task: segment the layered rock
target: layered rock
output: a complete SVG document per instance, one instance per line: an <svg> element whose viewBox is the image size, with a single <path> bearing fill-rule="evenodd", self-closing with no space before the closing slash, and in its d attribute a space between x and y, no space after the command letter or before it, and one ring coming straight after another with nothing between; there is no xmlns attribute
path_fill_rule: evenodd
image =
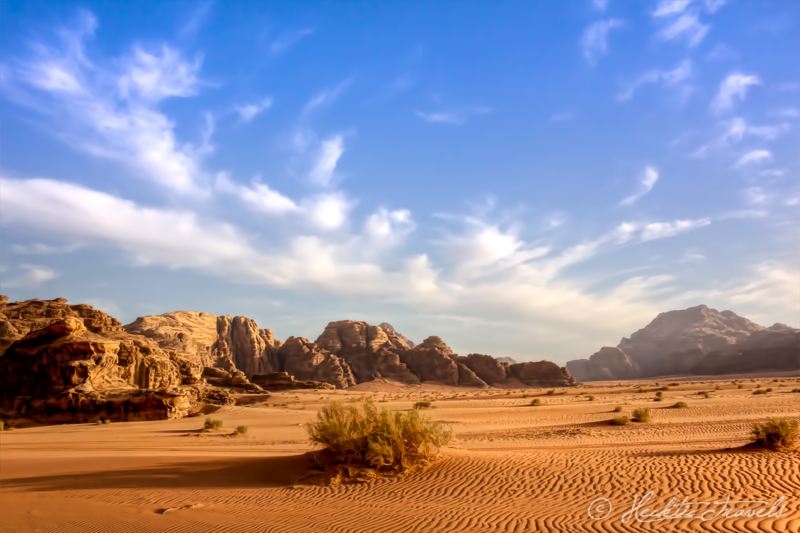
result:
<svg viewBox="0 0 800 533"><path fill-rule="evenodd" d="M459 357L458 360L474 372L480 379L486 383L494 385L503 385L509 383L511 378L510 364L501 361L501 358L495 358L489 355L479 354L470 354L465 357Z"/></svg>
<svg viewBox="0 0 800 533"><path fill-rule="evenodd" d="M346 320L329 323L315 342L318 347L339 357L347 362L357 382L363 382L381 378L407 383L419 383L419 379L400 359L400 354L407 350L406 342L400 339L394 330L387 331L381 327L371 325L365 322Z"/></svg>
<svg viewBox="0 0 800 533"><path fill-rule="evenodd" d="M431 336L415 347L402 353L400 359L405 364L418 376L421 381L434 381L447 385L458 386L461 372L457 363L457 357L439 336ZM480 380L473 372L471 376L467 376L470 382L474 383L475 379Z"/></svg>
<svg viewBox="0 0 800 533"><path fill-rule="evenodd" d="M405 347L405 348L409 349L414 348L416 344L403 335L396 331L394 327L390 324L384 322L377 327L379 327L388 333L393 333Z"/></svg>
<svg viewBox="0 0 800 533"><path fill-rule="evenodd" d="M683 310L661 313L646 327L623 339L616 348L605 347L587 359L567 362L568 371L579 380L607 380L682 374L717 374L774 370L795 370L800 368L800 331L781 324L765 328L729 311L718 311L703 305Z"/></svg>
<svg viewBox="0 0 800 533"><path fill-rule="evenodd" d="M572 386L576 385L576 381L565 367L559 367L554 363L547 361L540 361L538 362L526 362L510 365L511 374L528 387L555 387Z"/></svg>
<svg viewBox="0 0 800 533"><path fill-rule="evenodd" d="M278 371L277 351L282 342L275 340L271 330L259 328L253 319L241 316L218 316L201 312L178 311L160 315L140 317L132 323L124 326L125 331L155 340L161 348L189 354L189 357L204 366L221 368L231 371L239 370L250 376L259 373Z"/></svg>
<svg viewBox="0 0 800 533"><path fill-rule="evenodd" d="M298 381L286 372L275 372L277 373L259 374L252 377L254 383L272 391L290 390L301 389L327 390L337 388L329 383L314 381Z"/></svg>
<svg viewBox="0 0 800 533"><path fill-rule="evenodd" d="M185 416L191 406L197 403L197 388L186 385L198 383L201 368L175 353L163 352L153 341L117 333L120 338L114 339L89 331L81 319L69 316L32 332L10 345L0 359L0 406L5 416L26 418L45 423L90 421L102 415L112 420L150 420Z"/></svg>
<svg viewBox="0 0 800 533"><path fill-rule="evenodd" d="M332 384L337 388L345 388L355 385L356 381L350 368L346 361L302 337L291 337L278 349L278 356L281 367L287 373L302 381L318 381Z"/></svg>

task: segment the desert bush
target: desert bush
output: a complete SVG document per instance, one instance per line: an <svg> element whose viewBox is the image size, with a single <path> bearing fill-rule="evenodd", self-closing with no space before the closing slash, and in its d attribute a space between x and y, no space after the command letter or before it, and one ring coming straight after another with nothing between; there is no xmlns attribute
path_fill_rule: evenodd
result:
<svg viewBox="0 0 800 533"><path fill-rule="evenodd" d="M431 408L432 404L430 401L418 401L420 402L416 402L413 406L413 409L417 410L422 409L427 409Z"/></svg>
<svg viewBox="0 0 800 533"><path fill-rule="evenodd" d="M388 467L401 470L412 465L427 462L437 456L440 448L452 440L452 430L439 422L430 421L416 409L405 412L394 411L384 408L379 411L372 399L363 399L347 405L340 402L334 402L322 408L315 422L306 426L311 444L316 447L327 448L338 462L377 468Z"/></svg>
<svg viewBox="0 0 800 533"><path fill-rule="evenodd" d="M103 424L110 424L111 422L111 420L109 419L102 419Z"/></svg>
<svg viewBox="0 0 800 533"><path fill-rule="evenodd" d="M758 389L762 388L761 387L761 384L757 384L756 387Z"/></svg>
<svg viewBox="0 0 800 533"><path fill-rule="evenodd" d="M551 389L547 391L547 395L553 395L555 394L555 390L553 389Z"/></svg>
<svg viewBox="0 0 800 533"><path fill-rule="evenodd" d="M679 383L675 382L676 383L671 383L667 385L673 387L675 386L679 386Z"/></svg>
<svg viewBox="0 0 800 533"><path fill-rule="evenodd" d="M771 388L767 388L766 391L768 393L773 391L773 389Z"/></svg>
<svg viewBox="0 0 800 533"><path fill-rule="evenodd" d="M710 398L710 394L708 392L702 391L699 393L703 398L708 399Z"/></svg>
<svg viewBox="0 0 800 533"><path fill-rule="evenodd" d="M796 389L792 389L791 393L800 393L800 388Z"/></svg>
<svg viewBox="0 0 800 533"><path fill-rule="evenodd" d="M743 385L742 384L738 384L737 387L738 389L742 389L743 387Z"/></svg>
<svg viewBox="0 0 800 533"><path fill-rule="evenodd" d="M655 393L658 398L662 397L663 393L662 391L658 391Z"/></svg>
<svg viewBox="0 0 800 533"><path fill-rule="evenodd" d="M243 425L239 425L241 426L237 426L236 431L235 429L234 435L240 435L245 436L248 434L249 430L249 426Z"/></svg>
<svg viewBox="0 0 800 533"><path fill-rule="evenodd" d="M617 406L614 408L614 412L621 412L623 410L622 406Z"/></svg>
<svg viewBox="0 0 800 533"><path fill-rule="evenodd" d="M533 399L530 404L532 406L538 406L542 405L543 402L540 399L536 398L537 399Z"/></svg>
<svg viewBox="0 0 800 533"><path fill-rule="evenodd" d="M629 417L625 416L621 416L619 417L615 417L611 422L615 425L626 425L630 423L630 421Z"/></svg>
<svg viewBox="0 0 800 533"><path fill-rule="evenodd" d="M798 420L776 419L770 419L763 423L754 423L751 433L751 440L756 443L770 445L782 449L792 448L798 440Z"/></svg>
<svg viewBox="0 0 800 533"><path fill-rule="evenodd" d="M223 425L223 421L218 419L206 418L205 422L204 423L204 429L221 429Z"/></svg>
<svg viewBox="0 0 800 533"><path fill-rule="evenodd" d="M595 399L595 397L591 395L587 397L588 401L594 401Z"/></svg>
<svg viewBox="0 0 800 533"><path fill-rule="evenodd" d="M643 388L639 388L638 391L639 393L643 393L647 392L647 390Z"/></svg>
<svg viewBox="0 0 800 533"><path fill-rule="evenodd" d="M633 411L633 415L634 419L640 422L648 422L650 419L650 410L647 408L638 408Z"/></svg>
<svg viewBox="0 0 800 533"><path fill-rule="evenodd" d="M753 392L754 395L764 394L767 394L767 391L763 389L758 389Z"/></svg>
<svg viewBox="0 0 800 533"><path fill-rule="evenodd" d="M686 402L680 401L673 406L676 408L687 408L688 406Z"/></svg>

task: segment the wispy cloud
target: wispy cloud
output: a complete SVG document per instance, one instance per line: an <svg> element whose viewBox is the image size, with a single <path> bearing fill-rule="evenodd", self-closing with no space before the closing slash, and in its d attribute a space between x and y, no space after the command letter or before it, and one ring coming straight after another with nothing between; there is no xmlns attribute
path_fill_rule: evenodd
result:
<svg viewBox="0 0 800 533"><path fill-rule="evenodd" d="M283 33L270 43L269 48L270 53L275 54L281 53L301 40L305 37L314 33L314 30L309 28L303 28L305 29L296 30Z"/></svg>
<svg viewBox="0 0 800 533"><path fill-rule="evenodd" d="M322 141L317 151L314 164L309 174L311 181L325 187L329 186L331 182L339 160L344 152L344 138L340 135L335 135L332 137Z"/></svg>
<svg viewBox="0 0 800 533"><path fill-rule="evenodd" d="M656 8L652 13L653 18L661 22L662 28L657 34L658 39L668 41L675 40L684 42L692 48L700 44L710 30L710 25L701 23L699 16L701 7L711 14L715 12L726 3L725 0L707 0L703 2L698 2L694 0L663 0L658 3Z"/></svg>
<svg viewBox="0 0 800 533"><path fill-rule="evenodd" d="M236 195L246 204L255 211L267 214L276 214L278 215L298 210L298 206L289 198L272 189L267 185L262 183L258 180L254 180L250 186L240 185L235 183L230 179L230 175L225 172L220 172L216 178L216 187L218 191Z"/></svg>
<svg viewBox="0 0 800 533"><path fill-rule="evenodd" d="M472 108L454 111L440 112L415 112L415 115L427 122L438 124L465 125L472 117L489 113L491 110L486 107L476 107Z"/></svg>
<svg viewBox="0 0 800 533"><path fill-rule="evenodd" d="M13 245L12 250L16 253L23 255L52 255L70 253L79 250L82 246L76 243L65 245L50 245L36 242L24 245Z"/></svg>
<svg viewBox="0 0 800 533"><path fill-rule="evenodd" d="M42 116L44 128L74 148L97 158L115 160L137 175L183 194L202 194L200 159L207 150L177 141L173 122L156 108L166 98L193 96L200 85L198 74L202 59L199 55L187 61L179 51L166 46L150 51L135 46L125 57L113 62L114 67L106 68L89 60L84 43L93 36L98 23L90 13L82 12L77 26L59 32L61 43L52 46L39 42L33 44L31 57L14 62L4 75L7 96L18 103L29 107Z"/></svg>
<svg viewBox="0 0 800 533"><path fill-rule="evenodd" d="M620 203L620 205L633 205L637 200L650 192L655 185L659 178L658 172L653 167L647 167L639 179L639 186L637 191L633 194L623 199Z"/></svg>
<svg viewBox="0 0 800 533"><path fill-rule="evenodd" d="M339 84L335 87L322 91L310 99L303 108L302 114L305 115L311 113L319 108L329 104L337 99L346 88L351 84L352 80L348 79Z"/></svg>
<svg viewBox="0 0 800 533"><path fill-rule="evenodd" d="M600 56L607 54L608 50L608 34L612 29L622 27L625 23L621 20L612 18L595 22L585 29L580 39L579 43L585 58L591 63L595 63Z"/></svg>
<svg viewBox="0 0 800 533"><path fill-rule="evenodd" d="M241 105L235 107L235 110L239 115L243 122L248 122L271 107L273 103L273 99L271 97L267 97L255 103Z"/></svg>
<svg viewBox="0 0 800 533"><path fill-rule="evenodd" d="M695 220L687 219L685 220L677 220L671 223L667 222L651 223L644 226L641 233L641 240L648 241L670 237L672 237L680 233L703 227L712 223L707 219L699 219Z"/></svg>
<svg viewBox="0 0 800 533"><path fill-rule="evenodd" d="M772 154L767 150L754 150L745 154L739 159L735 165L737 167L741 167L747 165L769 160L772 159Z"/></svg>
<svg viewBox="0 0 800 533"><path fill-rule="evenodd" d="M23 272L15 278L4 280L0 285L3 289L12 288L33 288L38 287L44 283L53 279L59 276L57 272L45 266L27 264L23 264L18 268Z"/></svg>
<svg viewBox="0 0 800 533"><path fill-rule="evenodd" d="M674 69L669 71L653 70L646 72L640 76L623 91L618 94L618 99L624 101L632 99L636 91L644 85L654 83L662 83L668 87L680 87L691 78L692 70L692 63L689 59L685 60Z"/></svg>
<svg viewBox="0 0 800 533"><path fill-rule="evenodd" d="M737 102L743 102L746 98L749 87L756 85L761 85L761 81L756 75L746 75L738 73L734 73L729 75L721 82L719 90L711 104L711 110L715 113L721 113L731 110Z"/></svg>
<svg viewBox="0 0 800 533"><path fill-rule="evenodd" d="M742 117L737 117L730 120L720 122L719 125L723 130L717 139L707 144L701 146L689 156L696 158L703 158L711 151L717 149L723 149L741 141L746 137L756 137L765 141L770 141L775 139L789 130L788 124L784 123L769 125L756 126L748 124Z"/></svg>
<svg viewBox="0 0 800 533"><path fill-rule="evenodd" d="M549 118L549 122L559 122L568 121L574 119L576 114L573 110L568 112L561 112L555 113Z"/></svg>

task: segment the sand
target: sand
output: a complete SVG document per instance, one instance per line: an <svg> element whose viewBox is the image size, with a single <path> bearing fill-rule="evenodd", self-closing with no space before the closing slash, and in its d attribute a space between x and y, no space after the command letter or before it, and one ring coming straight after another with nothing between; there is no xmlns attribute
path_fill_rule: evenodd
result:
<svg viewBox="0 0 800 533"><path fill-rule="evenodd" d="M797 377L782 377L783 383L761 376L756 383L745 379L742 390L728 380L684 381L664 393L664 402L653 399L654 381L595 383L575 389L557 389L549 396L544 389L477 390L439 386L368 385L354 391L295 391L271 395L266 406L250 396L251 405L220 408L212 416L225 422L219 434L199 433L204 417L171 421L70 425L18 429L0 434L0 531L49 532L173 532L208 531L241 532L381 532L720 531L800 531L800 452L769 452L746 446L751 424L772 417L799 417L800 395L789 390L800 387ZM458 438L436 463L417 473L363 484L326 487L293 484L309 471L305 425L313 420L317 409L333 399L357 398L370 393L385 406L405 410L421 398L435 401L428 416L452 425ZM719 514L721 507L705 506L719 515L713 519L671 518L646 524L629 515L634 501L652 489L654 496L648 507L662 509L672 497L707 502L726 498L773 501L784 495L781 517L739 517ZM654 419L649 424L608 425L618 404L628 416L635 407L650 407ZM249 436L229 436L237 425L249 425ZM752 395L757 383L774 391L766 395ZM537 397L546 403L536 408L527 404ZM688 409L671 408L676 401L686 401ZM703 399L699 391L711 391L710 399Z"/></svg>

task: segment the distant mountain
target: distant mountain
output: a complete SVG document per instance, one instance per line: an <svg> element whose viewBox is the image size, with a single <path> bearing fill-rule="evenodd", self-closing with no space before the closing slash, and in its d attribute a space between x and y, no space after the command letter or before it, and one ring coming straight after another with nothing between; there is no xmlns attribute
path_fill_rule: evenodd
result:
<svg viewBox="0 0 800 533"><path fill-rule="evenodd" d="M691 308L661 313L646 327L621 340L617 347L604 347L587 359L574 360L567 363L567 370L579 381L624 379L681 374L716 374L800 369L800 330L779 323L766 328L730 311L720 311L702 305Z"/></svg>
<svg viewBox="0 0 800 533"><path fill-rule="evenodd" d="M517 364L517 361L511 357L496 357L497 361L510 364L513 365L513 364Z"/></svg>

